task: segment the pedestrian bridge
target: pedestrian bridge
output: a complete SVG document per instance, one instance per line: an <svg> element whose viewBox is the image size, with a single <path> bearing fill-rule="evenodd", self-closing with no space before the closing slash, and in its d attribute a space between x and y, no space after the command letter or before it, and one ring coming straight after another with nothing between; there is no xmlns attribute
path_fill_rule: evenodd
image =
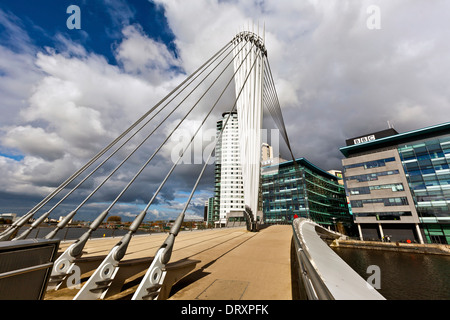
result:
<svg viewBox="0 0 450 320"><path fill-rule="evenodd" d="M244 227L211 229L180 232L172 251L172 260L163 268L164 274L157 295L153 296L150 289L149 297L143 296L142 299L175 300L288 300L381 299L385 299L330 249L325 240L338 238L342 236L320 226L309 220L301 218L294 220L293 225L274 225L263 227L256 233ZM0 272L0 288L3 280L9 281L9 287L3 286L1 295L11 298L20 298L32 291L39 291L39 286L45 289L39 299L52 300L63 300L80 299L79 293L96 271L108 281L104 288L102 283L96 283L99 289L92 290L94 299L117 300L128 300L136 298L136 293L145 281L155 251L166 238L165 233L147 235L136 235L131 239L129 247L120 264L114 268L102 264L110 249L117 242L117 238L98 238L87 241L81 258L75 261L77 268L55 286L52 282L54 278L44 277L43 284L38 281L39 276L36 271L63 268L58 261L54 263L43 261L42 249L30 249L30 240L3 242L0 248L0 256L14 255L13 251L24 244L29 256L35 252L40 256L40 265ZM52 255L53 261L73 244L73 241L50 240L59 245L58 253ZM27 260L22 251L14 258L8 258L16 264ZM32 283L36 283L36 288L31 289ZM115 274L109 274L111 268Z"/></svg>
<svg viewBox="0 0 450 320"><path fill-rule="evenodd" d="M253 32L244 31L237 35L134 123L95 155L42 200L0 234L0 298L67 299L91 300L100 299L131 299L135 300L164 299L288 300L300 297L310 299L383 298L369 292L364 281L347 267L318 236L338 237L307 220L295 219L293 227L276 225L257 230L259 203L261 130L264 110L269 111L295 163L295 158L290 145L267 55L264 38ZM204 155L204 163L181 210L175 220L168 234L135 235L168 180L179 185L179 178L172 174L190 149L211 115L220 111L229 114L237 112L239 118L238 135L247 228L232 228L185 232L180 232L184 218L214 152L214 148ZM190 114L196 114L203 119L177 157L168 162L167 167L156 165L165 176L161 181L150 181L158 187L149 191L148 202L140 213L136 215L127 232L121 239L90 239L92 234L103 222L127 192L129 197L141 201L141 195L130 196L129 192L143 171L169 147L167 143L179 129ZM83 235L73 242L60 242L56 237L84 207L98 191L105 190L116 197L98 205L110 204L94 218ZM63 210L61 204L70 197L72 209L44 238L36 241L27 238L32 231L37 228L56 210ZM142 164L132 172L127 171L119 193L116 184L109 190L112 178L125 163ZM229 116L217 132L215 147L221 139L228 122ZM171 116L175 127L157 137L156 130L167 130ZM232 102L221 99L232 89ZM216 106L230 106L227 110L215 110ZM25 231L17 231L32 221ZM209 111L199 110L207 104ZM140 159L127 160L140 154ZM144 144L154 152L141 148ZM357 293L348 296L349 290ZM180 110L181 105L190 110ZM42 213L46 206L53 206ZM206 93L216 94L212 98Z"/></svg>
<svg viewBox="0 0 450 320"><path fill-rule="evenodd" d="M174 284L167 297L170 300L283 300L292 300L291 261L290 257L291 251L292 227L287 225L275 225L263 229L258 232L249 232L245 227L210 229L198 231L185 231L179 233L173 249L171 261L184 261L188 260L197 262L192 270L184 277ZM133 237L122 262L137 261L153 254L165 239L168 234L152 234ZM85 247L83 257L90 258L106 255L111 247L117 242L117 238L103 238L89 240ZM131 299L147 269L143 269L139 274L131 275L124 283L122 289L114 294L109 295L104 299ZM63 299L73 299L79 290L70 286L62 289L46 291L44 299L48 300ZM63 252L72 242L61 242L59 251ZM81 286L93 270L81 275Z"/></svg>

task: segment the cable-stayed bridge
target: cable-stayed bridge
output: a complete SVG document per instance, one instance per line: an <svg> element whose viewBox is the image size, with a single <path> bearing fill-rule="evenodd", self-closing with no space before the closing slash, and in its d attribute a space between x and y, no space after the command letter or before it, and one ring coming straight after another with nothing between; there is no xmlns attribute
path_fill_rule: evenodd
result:
<svg viewBox="0 0 450 320"><path fill-rule="evenodd" d="M121 289L124 280L133 275L143 273L131 296L132 300L166 299L172 285L193 270L204 270L208 263L220 265L217 261L238 247L245 248L256 234L233 230L230 240L225 240L230 235L208 232L197 237L206 237L200 243L179 234L186 213L209 163L214 154L214 147L206 156L182 208L168 234L163 237L151 237L152 244L141 244L154 249L153 255L132 257L129 253L135 251L136 233L167 181L177 178L175 171L208 119L228 100L228 109L219 111L237 112L239 121L239 147L243 181L245 212L249 230L256 231L255 224L259 206L261 132L263 120L263 110L267 110L273 119L294 160L275 87L264 41L264 34L245 31L239 33L212 56L208 60L128 128L69 177L39 203L0 234L1 245L8 251L8 247L17 248L22 242L28 249L34 245L25 238L67 200L85 185L94 185L93 189L40 241L43 246L51 245L57 237L59 231L67 227L69 223L94 195L104 188L108 188L108 183L140 148L145 148L158 132L165 132L163 141L152 150L141 164L137 166L127 182L90 224L86 232L71 244L60 245L60 252L50 254L56 261L42 264L41 268L25 267L20 269L19 274L46 269L51 270L46 278L46 292L62 289L72 275L89 271L89 276L72 299L104 299ZM173 163L149 198L144 208L135 218L123 237L106 248L96 249L97 255L89 251L94 242L90 238L150 164L157 158L180 127L194 114L202 118L188 142L177 156ZM217 246L233 243L230 247L217 256L205 256L200 253L211 249L205 248L189 253L196 245L211 244L222 237ZM317 274L312 281L321 287L325 294L317 294L318 289L301 287L309 293L308 298L334 298ZM288 228L284 235L283 251L298 260L298 255L290 254L294 247L291 243L292 229ZM11 269L0 274L0 279L10 279L18 273ZM307 260L300 260L300 274L311 273L314 268L302 266ZM167 133L167 124L172 115L178 115L179 119ZM267 228L258 235L261 247L264 242L262 234L270 235L275 229ZM175 245L178 236L191 245L179 247ZM246 288L245 281L236 279L227 286L240 285ZM227 118L216 138L216 144L221 137L227 124ZM216 289L222 292L226 282L216 282ZM99 180L94 178L97 172L108 172ZM22 229L31 218L36 219L26 230ZM294 229L294 238L302 239L301 232ZM227 95L230 91L235 93L230 104ZM296 250L302 250L302 241L297 241ZM249 257L255 248L242 251ZM305 283L311 283L311 278L304 278ZM234 237L246 240L241 243ZM55 202L50 209L43 209ZM269 292L276 289L265 287ZM274 254L268 258L277 259ZM174 254L177 260L172 262Z"/></svg>

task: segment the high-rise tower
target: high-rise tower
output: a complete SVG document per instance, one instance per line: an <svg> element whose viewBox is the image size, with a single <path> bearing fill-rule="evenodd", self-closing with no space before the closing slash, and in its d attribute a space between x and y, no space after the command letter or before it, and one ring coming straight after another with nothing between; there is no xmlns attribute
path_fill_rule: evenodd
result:
<svg viewBox="0 0 450 320"><path fill-rule="evenodd" d="M227 213L234 211L244 211L244 196L242 174L240 159L238 120L237 112L227 113L222 114L223 118L217 122L217 137L226 122L226 125L216 147L215 180L214 209L214 220L222 225L226 224Z"/></svg>

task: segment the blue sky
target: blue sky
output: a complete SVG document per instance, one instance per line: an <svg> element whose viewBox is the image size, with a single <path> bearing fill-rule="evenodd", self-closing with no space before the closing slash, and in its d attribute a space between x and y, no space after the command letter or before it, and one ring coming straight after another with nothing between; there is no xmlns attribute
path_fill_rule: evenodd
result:
<svg viewBox="0 0 450 320"><path fill-rule="evenodd" d="M66 0L41 1L3 0L0 4L0 164L0 212L25 213L91 157L175 87L242 29L265 30L265 42L288 133L295 156L304 157L324 170L341 168L342 155L339 151L346 139L385 129L389 120L400 133L449 121L450 48L448 40L450 3L446 1L429 2L414 0L309 1L273 0L250 1L240 0L221 1L217 0L92 0L88 1ZM174 217L190 190L200 167L185 165L178 168L177 181L169 182L149 211L149 219ZM122 199L114 212L128 218L136 214L148 200L156 184L169 168L170 149L151 165L134 189ZM114 177L106 190L90 200L79 214L79 219L90 219L120 191L120 186L139 164L147 149L124 172ZM213 170L209 167L188 215L201 216L205 200L212 194ZM66 28L67 6L77 4L81 11L81 30ZM381 11L380 29L370 29L366 24L371 15L366 10L375 4ZM84 188L54 216L63 215L85 196L92 184ZM208 125L213 132L220 113ZM192 126L200 117L193 117L188 124Z"/></svg>
<svg viewBox="0 0 450 320"><path fill-rule="evenodd" d="M89 51L93 51L106 57L109 63L116 64L112 51L116 43L121 40L121 27L135 23L139 24L148 36L164 43L176 54L176 48L173 43L174 36L171 31L164 16L164 9L150 1L132 0L125 3L118 1L104 1L100 0L90 1L63 0L59 1L50 0L35 1L19 1L7 0L0 2L0 8L4 11L16 15L18 24L27 31L33 45L41 48L46 46L55 47L54 38L56 34L61 34L81 44ZM70 5L79 5L81 12L81 30L74 29L70 30L66 27L66 22L70 15L66 11ZM9 38L7 34L3 34L1 41L14 49L14 39Z"/></svg>

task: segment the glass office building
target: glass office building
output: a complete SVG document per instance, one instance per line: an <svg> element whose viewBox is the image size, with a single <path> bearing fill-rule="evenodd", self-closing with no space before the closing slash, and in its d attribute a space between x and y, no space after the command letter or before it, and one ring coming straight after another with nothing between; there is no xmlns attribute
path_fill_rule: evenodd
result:
<svg viewBox="0 0 450 320"><path fill-rule="evenodd" d="M398 150L414 201L415 206L420 220L423 232L428 242L446 243L450 243L450 134L442 137L420 141L399 146Z"/></svg>
<svg viewBox="0 0 450 320"><path fill-rule="evenodd" d="M414 241L422 243L450 243L450 122L404 133L392 132L380 136L376 133L353 139L347 140L347 146L340 149L346 157L343 161L345 182L353 213L361 238L366 239L381 239L387 236L394 241Z"/></svg>
<svg viewBox="0 0 450 320"><path fill-rule="evenodd" d="M265 223L291 223L295 216L308 218L324 226L329 226L333 228L340 226L346 228L351 226L353 220L348 210L344 186L339 184L337 177L317 167L304 158L295 159L298 165L297 170L293 161L288 161L280 163L276 165L268 166L262 168L262 189L263 215Z"/></svg>

